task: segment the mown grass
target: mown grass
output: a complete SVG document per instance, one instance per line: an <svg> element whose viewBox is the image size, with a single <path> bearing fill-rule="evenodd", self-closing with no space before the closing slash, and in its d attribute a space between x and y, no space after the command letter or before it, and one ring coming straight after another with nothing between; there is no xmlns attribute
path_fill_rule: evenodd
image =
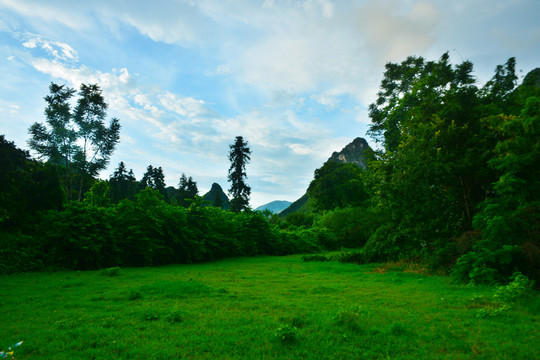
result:
<svg viewBox="0 0 540 360"><path fill-rule="evenodd" d="M478 309L489 305L496 288L487 286L469 287L451 282L450 278L410 272L403 266L359 265L334 262L304 262L299 256L232 259L206 264L96 271L20 274L0 277L3 293L0 299L0 351L24 339L14 354L17 359L321 359L535 359L540 357L539 322L540 299L537 293L496 316L478 317Z"/></svg>

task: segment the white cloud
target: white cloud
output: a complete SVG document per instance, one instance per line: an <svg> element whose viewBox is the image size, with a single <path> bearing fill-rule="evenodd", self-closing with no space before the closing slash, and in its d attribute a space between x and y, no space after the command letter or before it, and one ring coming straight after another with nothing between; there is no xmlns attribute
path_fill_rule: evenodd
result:
<svg viewBox="0 0 540 360"><path fill-rule="evenodd" d="M320 94L317 94L310 96L319 103L331 109L333 109L337 106L339 105L339 101L338 97L328 93L324 93Z"/></svg>
<svg viewBox="0 0 540 360"><path fill-rule="evenodd" d="M52 55L55 59L63 61L69 61L78 62L78 53L68 44L56 41L52 41L44 38L34 34L27 33L23 34L17 34L18 37L28 38L28 40L21 44L28 49L33 49L40 48L46 51L50 55Z"/></svg>
<svg viewBox="0 0 540 360"><path fill-rule="evenodd" d="M304 155L313 154L313 149L305 145L301 144L289 144L288 146L292 151L294 153L300 155Z"/></svg>
<svg viewBox="0 0 540 360"><path fill-rule="evenodd" d="M204 101L195 99L191 97L181 97L170 92L166 92L160 96L159 101L160 103L166 110L171 111L181 116L186 117L192 119L197 119L198 117L205 116L213 112L206 106Z"/></svg>
<svg viewBox="0 0 540 360"><path fill-rule="evenodd" d="M9 110L8 110L10 114L18 114L20 109L20 106L15 104L9 104L8 106Z"/></svg>
<svg viewBox="0 0 540 360"><path fill-rule="evenodd" d="M32 49L37 47L37 43L38 39L37 38L33 38L29 40L22 44L25 47Z"/></svg>

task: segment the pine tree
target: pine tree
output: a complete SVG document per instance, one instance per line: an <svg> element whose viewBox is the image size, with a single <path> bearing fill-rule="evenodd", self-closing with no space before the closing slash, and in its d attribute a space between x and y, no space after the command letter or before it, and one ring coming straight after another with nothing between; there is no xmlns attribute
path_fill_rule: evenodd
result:
<svg viewBox="0 0 540 360"><path fill-rule="evenodd" d="M231 205L231 211L238 212L249 208L249 197L252 189L244 182L247 177L245 166L250 160L251 151L247 142L244 141L242 136L237 136L234 144L230 146L229 161L230 159L231 164L228 175L228 180L232 183L228 193L232 196Z"/></svg>
<svg viewBox="0 0 540 360"><path fill-rule="evenodd" d="M198 194L198 190L196 182L192 179L191 175L189 178L183 173L179 181L179 186L177 194L177 201L181 206L188 207L191 202Z"/></svg>
<svg viewBox="0 0 540 360"><path fill-rule="evenodd" d="M132 169L128 172L125 164L122 160L119 164L113 175L111 176L109 181L111 198L114 203L117 203L125 199L131 199L135 194L137 190L137 182Z"/></svg>
<svg viewBox="0 0 540 360"><path fill-rule="evenodd" d="M163 195L164 198L167 199L166 187L166 183L165 183L163 170L161 167L157 168L149 165L146 172L141 180L141 184L142 188L151 188L156 190Z"/></svg>
<svg viewBox="0 0 540 360"><path fill-rule="evenodd" d="M142 188L155 188L155 186L153 178L154 173L154 169L152 165L149 165L140 182Z"/></svg>

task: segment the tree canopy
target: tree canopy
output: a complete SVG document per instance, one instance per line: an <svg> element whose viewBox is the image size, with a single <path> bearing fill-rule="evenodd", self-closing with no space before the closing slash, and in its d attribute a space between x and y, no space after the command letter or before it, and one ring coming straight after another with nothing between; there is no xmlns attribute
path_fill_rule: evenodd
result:
<svg viewBox="0 0 540 360"><path fill-rule="evenodd" d="M77 200L82 201L83 187L86 179L94 177L105 168L119 140L120 123L118 119L114 118L110 121L109 126L105 125L107 105L104 100L100 87L96 84L91 85L81 84L79 96L75 110L71 109L70 101L76 91L66 86L52 83L49 88L50 94L45 99L47 106L45 110L46 124L34 123L29 129L32 138L28 141L29 146L43 158L56 165L64 168L65 175L61 179L68 199L72 200L74 189L74 173L78 176L79 184L77 194Z"/></svg>

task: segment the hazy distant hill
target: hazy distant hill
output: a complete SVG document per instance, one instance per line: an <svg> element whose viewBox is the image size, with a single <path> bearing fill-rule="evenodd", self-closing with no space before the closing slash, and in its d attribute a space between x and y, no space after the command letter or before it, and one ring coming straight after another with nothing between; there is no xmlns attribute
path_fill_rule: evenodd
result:
<svg viewBox="0 0 540 360"><path fill-rule="evenodd" d="M290 206L283 210L279 213L281 219L292 213L297 212L309 212L311 211L308 206L308 195L306 192L303 196L291 204Z"/></svg>
<svg viewBox="0 0 540 360"><path fill-rule="evenodd" d="M334 152L328 160L328 161L332 161L344 163L352 163L364 168L367 166L366 158L372 150L365 139L358 137L347 145L339 152ZM294 202L280 213L280 217L284 218L288 215L295 212L311 212L309 205L309 196L307 191L303 196Z"/></svg>
<svg viewBox="0 0 540 360"><path fill-rule="evenodd" d="M209 206L213 206L220 207L226 210L230 208L230 204L229 200L227 196L219 184L213 183L211 188L209 192L208 192L202 196L203 200L210 202Z"/></svg>
<svg viewBox="0 0 540 360"><path fill-rule="evenodd" d="M269 210L272 212L276 214L280 213L280 212L288 207L293 203L289 202L291 201L277 200L258 207L254 210L259 211Z"/></svg>

